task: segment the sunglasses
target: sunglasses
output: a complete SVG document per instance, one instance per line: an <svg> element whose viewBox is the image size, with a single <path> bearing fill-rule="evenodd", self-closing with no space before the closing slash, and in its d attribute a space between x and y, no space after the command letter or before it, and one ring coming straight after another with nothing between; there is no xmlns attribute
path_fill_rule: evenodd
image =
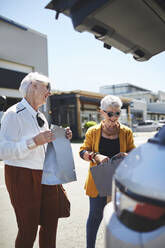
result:
<svg viewBox="0 0 165 248"><path fill-rule="evenodd" d="M103 111L109 116L107 117L111 117L116 116L114 117L119 117L121 112L120 111L113 113L115 112L108 112L104 110Z"/></svg>
<svg viewBox="0 0 165 248"><path fill-rule="evenodd" d="M51 89L51 86L49 82L46 86L47 89L50 93Z"/></svg>
<svg viewBox="0 0 165 248"><path fill-rule="evenodd" d="M44 126L45 122L39 115L39 113L37 113L36 118L39 126L42 127Z"/></svg>

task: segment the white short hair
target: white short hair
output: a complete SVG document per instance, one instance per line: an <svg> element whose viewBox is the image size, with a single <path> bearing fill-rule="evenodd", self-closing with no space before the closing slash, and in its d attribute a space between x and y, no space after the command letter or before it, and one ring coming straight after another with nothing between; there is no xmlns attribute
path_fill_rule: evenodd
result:
<svg viewBox="0 0 165 248"><path fill-rule="evenodd" d="M112 95L109 95L105 96L101 101L100 109L101 107L101 109L106 111L108 107L117 107L121 108L122 106L122 102L120 98L116 96Z"/></svg>
<svg viewBox="0 0 165 248"><path fill-rule="evenodd" d="M36 81L50 83L50 79L48 77L37 72L30 72L29 74L24 77L20 84L19 90L22 96L25 97L27 92L28 86L29 86L31 82Z"/></svg>

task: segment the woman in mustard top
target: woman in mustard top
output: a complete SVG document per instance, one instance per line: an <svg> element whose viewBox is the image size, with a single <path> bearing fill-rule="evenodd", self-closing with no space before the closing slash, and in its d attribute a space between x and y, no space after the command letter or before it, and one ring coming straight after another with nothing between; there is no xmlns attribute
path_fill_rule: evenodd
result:
<svg viewBox="0 0 165 248"><path fill-rule="evenodd" d="M100 112L103 118L101 123L90 128L88 130L85 136L84 144L80 148L80 157L85 160L90 162L90 167L94 166L98 163L106 161L115 155L121 152L121 156L125 156L131 150L135 147L133 138L133 134L130 128L119 123L118 119L119 119L121 111L122 103L119 97L110 95L106 95L101 101ZM97 190L91 173L89 168L88 176L86 180L85 187L86 193L89 197L89 201L90 207L89 214L87 222L87 233L86 231L87 239L87 248L94 248L96 239L97 232L103 216L103 210L107 202L107 197L100 197Z"/></svg>

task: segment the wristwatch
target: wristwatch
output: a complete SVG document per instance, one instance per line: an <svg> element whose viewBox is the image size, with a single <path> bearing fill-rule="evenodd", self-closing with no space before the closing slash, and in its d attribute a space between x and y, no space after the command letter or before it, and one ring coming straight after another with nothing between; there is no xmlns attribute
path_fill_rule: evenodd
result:
<svg viewBox="0 0 165 248"><path fill-rule="evenodd" d="M27 144L28 149L31 150L37 147L37 146L33 138L30 139L26 141L28 142L26 142Z"/></svg>

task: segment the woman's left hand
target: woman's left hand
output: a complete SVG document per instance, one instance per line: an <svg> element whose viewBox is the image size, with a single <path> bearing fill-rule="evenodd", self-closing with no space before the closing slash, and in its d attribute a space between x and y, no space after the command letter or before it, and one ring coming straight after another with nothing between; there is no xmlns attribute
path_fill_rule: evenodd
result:
<svg viewBox="0 0 165 248"><path fill-rule="evenodd" d="M128 153L122 152L121 152L117 155L120 157L124 157L128 156Z"/></svg>
<svg viewBox="0 0 165 248"><path fill-rule="evenodd" d="M67 127L66 129L65 127L65 134L67 139L72 139L72 132L70 128L71 127Z"/></svg>
<svg viewBox="0 0 165 248"><path fill-rule="evenodd" d="M94 158L94 159L98 165L98 163L101 163L108 162L109 159L110 158L101 154L97 154Z"/></svg>

